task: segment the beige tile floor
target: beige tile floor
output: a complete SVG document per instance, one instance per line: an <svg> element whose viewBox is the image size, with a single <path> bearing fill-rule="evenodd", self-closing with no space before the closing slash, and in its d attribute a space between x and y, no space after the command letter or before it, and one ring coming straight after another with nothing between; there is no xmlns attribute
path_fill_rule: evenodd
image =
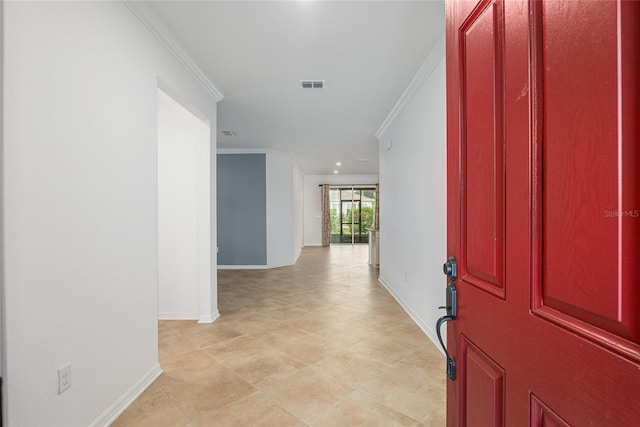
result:
<svg viewBox="0 0 640 427"><path fill-rule="evenodd" d="M218 293L221 316L214 324L198 324L192 321L159 321L159 359L164 372L115 422L113 426L275 426L279 427L298 426L445 426L445 366L444 357L377 280L377 271L367 264L367 245L336 245L329 248L305 248L295 266L268 270L219 270L218 275Z"/></svg>

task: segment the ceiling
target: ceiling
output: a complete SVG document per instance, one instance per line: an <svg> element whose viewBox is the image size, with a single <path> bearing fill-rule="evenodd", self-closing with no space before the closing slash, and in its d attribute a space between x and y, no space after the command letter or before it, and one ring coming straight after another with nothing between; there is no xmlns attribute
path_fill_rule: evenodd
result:
<svg viewBox="0 0 640 427"><path fill-rule="evenodd" d="M185 51L224 95L218 109L218 149L266 149L294 153L305 174L331 174L336 170L342 174L378 174L378 147L375 134L431 50L444 33L444 5L442 1L154 1L149 4ZM301 89L300 80L325 80L325 89ZM232 131L235 136L225 136L221 131Z"/></svg>

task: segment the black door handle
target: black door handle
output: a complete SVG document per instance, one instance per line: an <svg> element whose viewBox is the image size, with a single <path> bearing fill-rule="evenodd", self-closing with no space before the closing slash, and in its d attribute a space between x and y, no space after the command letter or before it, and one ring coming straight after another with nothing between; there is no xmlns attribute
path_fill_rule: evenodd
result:
<svg viewBox="0 0 640 427"><path fill-rule="evenodd" d="M447 285L446 300L446 305L438 308L443 309L447 311L446 315L439 318L436 324L436 331L439 342L445 354L447 361L446 373L450 380L455 380L456 378L455 360L449 354L443 341L441 334L441 327L447 322L455 319L457 315L457 295L455 286L453 282L451 282Z"/></svg>

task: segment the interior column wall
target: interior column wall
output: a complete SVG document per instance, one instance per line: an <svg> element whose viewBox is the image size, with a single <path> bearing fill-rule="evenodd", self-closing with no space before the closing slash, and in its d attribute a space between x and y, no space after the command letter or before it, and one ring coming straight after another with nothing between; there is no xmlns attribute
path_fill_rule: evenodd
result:
<svg viewBox="0 0 640 427"><path fill-rule="evenodd" d="M3 171L5 299L5 377L8 426L59 425L108 425L160 372L157 349L158 288L157 183L157 89L159 79L172 88L181 104L194 107L215 124L216 100L178 63L123 2L5 2L3 25L4 50ZM72 374L72 387L58 395L57 370L69 362ZM209 290L215 295L215 276L210 279ZM215 132L209 141L215 148Z"/></svg>
<svg viewBox="0 0 640 427"><path fill-rule="evenodd" d="M295 224L294 219L294 209L293 156L286 154L267 152L266 156L267 220L267 262L269 269L294 264L294 249L293 245Z"/></svg>
<svg viewBox="0 0 640 427"><path fill-rule="evenodd" d="M304 212L303 184L304 175L301 171L298 164L294 159L292 172L293 188L293 238L292 242L293 250L293 263L295 263L300 255L304 244L303 214Z"/></svg>
<svg viewBox="0 0 640 427"><path fill-rule="evenodd" d="M200 155L201 150L208 147L209 133L208 125L187 110L159 89L158 95L158 293L159 319L199 319L199 289L201 280L208 282L208 267L204 276L199 267L208 260L208 252L202 255L199 242L204 239L208 241L209 230L200 230L205 224L198 218L209 215L209 170L208 155Z"/></svg>

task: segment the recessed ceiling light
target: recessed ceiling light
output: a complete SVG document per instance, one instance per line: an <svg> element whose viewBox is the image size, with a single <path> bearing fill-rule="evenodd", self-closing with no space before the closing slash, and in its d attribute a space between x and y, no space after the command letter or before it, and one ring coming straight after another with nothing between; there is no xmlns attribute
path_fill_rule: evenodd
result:
<svg viewBox="0 0 640 427"><path fill-rule="evenodd" d="M229 136L236 136L237 134L238 133L233 131L227 130L222 130L221 133L222 135Z"/></svg>
<svg viewBox="0 0 640 427"><path fill-rule="evenodd" d="M334 174L338 174L339 173L338 170L334 170Z"/></svg>
<svg viewBox="0 0 640 427"><path fill-rule="evenodd" d="M336 166L341 166L341 162L336 162Z"/></svg>

